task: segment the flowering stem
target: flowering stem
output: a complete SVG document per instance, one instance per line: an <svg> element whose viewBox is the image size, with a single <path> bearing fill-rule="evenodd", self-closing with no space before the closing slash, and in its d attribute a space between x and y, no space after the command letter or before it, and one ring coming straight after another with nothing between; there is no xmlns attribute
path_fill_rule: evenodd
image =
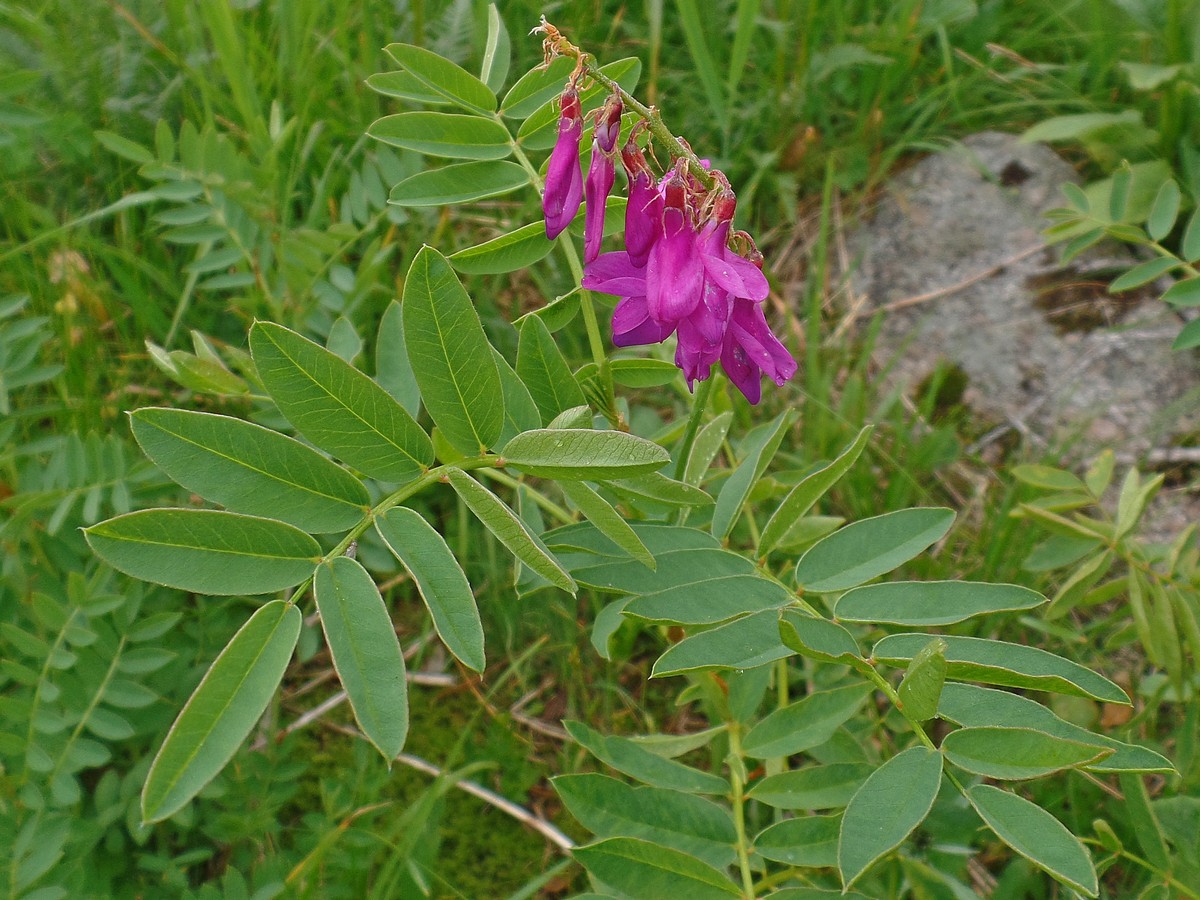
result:
<svg viewBox="0 0 1200 900"><path fill-rule="evenodd" d="M605 351L598 320L590 291L581 288L579 292L586 330L593 359L598 369L607 409L602 411L612 424L618 425L620 418L615 402L615 392L610 363ZM584 276L583 267L574 244L568 232L564 231L558 238L558 242L565 255L575 283L581 284Z"/></svg>
<svg viewBox="0 0 1200 900"><path fill-rule="evenodd" d="M657 109L646 106L625 90L614 80L603 73L590 54L576 50L582 67L592 79L608 88L620 96L625 106L640 115L648 124L653 137L666 147L672 157L686 159L693 174L711 188L716 184L714 177L706 170L698 157L666 127Z"/></svg>
<svg viewBox="0 0 1200 900"><path fill-rule="evenodd" d="M716 376L711 376L702 382L696 394L676 463L675 472L675 480L682 480L686 470L687 462L705 412Z"/></svg>

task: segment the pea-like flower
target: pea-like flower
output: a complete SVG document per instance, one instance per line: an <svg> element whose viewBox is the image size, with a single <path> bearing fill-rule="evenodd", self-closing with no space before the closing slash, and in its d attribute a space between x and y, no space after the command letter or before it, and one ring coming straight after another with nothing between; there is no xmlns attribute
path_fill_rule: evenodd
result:
<svg viewBox="0 0 1200 900"><path fill-rule="evenodd" d="M629 183L624 251L601 253L606 202L615 180L615 158L623 108L619 95L615 93L595 115L592 156L585 184L580 171L581 105L573 83L560 98L559 134L549 160L543 204L548 238L556 238L575 217L586 192L584 243L585 272L581 287L619 297L612 319L613 343L619 347L663 342L674 333L677 339L675 360L690 387L711 377L712 366L719 362L733 384L754 404L761 400L761 377L765 374L780 386L795 374L798 364L768 326L762 306L770 287L761 270L762 258L747 234L730 234L737 200L724 174L701 161L709 177L690 167L694 157L681 158L658 180L637 140L645 125L637 124L620 152Z"/></svg>
<svg viewBox="0 0 1200 900"><path fill-rule="evenodd" d="M579 210L583 197L583 182L580 160L580 144L583 129L581 105L578 94L573 86L569 86L560 99L561 114L558 125L558 136L548 164L543 200L546 234L549 239L554 239L573 221Z"/></svg>
<svg viewBox="0 0 1200 900"><path fill-rule="evenodd" d="M732 382L753 403L760 402L762 373L780 385L795 375L796 362L767 326L762 306L770 288L757 263L734 252L727 244L735 202L731 191L721 191L709 206L711 216L698 233L690 229L685 215L684 224L671 235L674 243L683 244L687 234L690 246L687 252L672 253L673 242L654 254L658 284L651 288L651 264L640 268L627 250L600 254L586 269L582 287L620 297L613 315L613 343L619 347L662 342L673 333L678 337L675 358L690 386L711 376L711 366L719 361ZM671 279L679 272L670 268L674 262L697 270L683 272L683 289ZM666 293L655 302L650 295L652 288ZM655 249L668 238L664 232L652 243Z"/></svg>

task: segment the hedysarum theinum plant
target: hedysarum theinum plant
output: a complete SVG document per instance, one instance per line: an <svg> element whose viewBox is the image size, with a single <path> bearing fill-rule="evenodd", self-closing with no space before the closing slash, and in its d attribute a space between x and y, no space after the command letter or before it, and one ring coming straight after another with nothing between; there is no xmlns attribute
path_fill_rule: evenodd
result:
<svg viewBox="0 0 1200 900"><path fill-rule="evenodd" d="M731 231L737 199L725 175L699 161L684 142L668 133L656 116L590 65L587 57L544 20L541 29L547 62L557 56L573 56L578 61L562 95L558 136L549 161L543 198L547 236L556 237L577 214L581 203L580 144L583 130L578 97L579 84L592 77L613 91L605 104L594 113L592 158L586 181L583 287L620 297L612 319L613 343L620 347L661 342L675 334L677 341L675 359L690 387L709 378L716 362L751 403L759 403L763 374L780 386L795 374L797 363L767 324L762 305L770 290L759 253L748 233ZM622 114L627 107L642 118L633 126L620 154L628 183L624 249L601 254L605 205L615 179L615 158ZM639 142L647 132L661 141L673 163L656 175Z"/></svg>

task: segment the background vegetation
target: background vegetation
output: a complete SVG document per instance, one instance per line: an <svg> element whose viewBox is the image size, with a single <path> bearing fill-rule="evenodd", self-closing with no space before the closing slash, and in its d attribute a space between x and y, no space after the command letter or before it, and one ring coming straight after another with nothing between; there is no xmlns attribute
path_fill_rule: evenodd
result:
<svg viewBox="0 0 1200 900"><path fill-rule="evenodd" d="M480 682L447 668L402 578L390 585L393 613L418 681L408 751L451 775L387 767L346 729L344 706L296 728L298 717L338 690L316 628L305 627L300 656L258 740L185 812L153 830L139 826L136 798L157 743L205 668L251 607L244 599L202 599L133 582L104 567L87 551L78 527L139 506L185 502L133 444L123 412L150 403L247 414L243 365L246 327L257 318L284 323L372 365L380 319L422 242L448 253L537 214L493 202L476 217L386 208L386 188L423 164L366 140L365 126L395 107L364 84L368 75L389 68L382 46L411 41L477 69L487 28L484 2L281 0L243 2L36 0L0 3L0 826L0 889L9 896L273 896L461 896L553 896L580 883L553 846L491 805L453 788L466 777L575 834L545 779L588 764L558 722L578 718L605 732L696 727L657 683L644 681L657 639L631 631L611 664L599 659L588 640L594 602L545 591L514 598L508 560L451 502L432 510L477 585L495 663ZM903 0L899 2L577 0L543 5L514 0L501 9L512 33L514 74L538 62L537 41L517 38L544 13L599 56L642 58L642 94L668 111L669 121L730 175L777 279L803 284L787 330L804 372L770 403L803 411L777 462L779 484L817 460L830 458L870 421L877 437L822 513L856 518L920 502L962 509L952 548L922 563L918 576L1010 580L1058 594L1057 616L1010 617L996 624L1007 639L1045 645L1103 669L1115 657L1139 705L1128 722L1087 701L1056 709L1062 716L1136 738L1175 760L1179 776L1107 784L1077 773L1042 786L1040 801L1079 833L1117 850L1104 882L1111 897L1135 896L1165 870L1200 891L1200 713L1189 622L1198 616L1193 534L1161 550L1140 540L1129 508L1108 580L1069 579L1070 551L1022 565L1043 534L1011 516L1090 505L1098 488L1038 469L992 469L963 453L974 424L933 385L913 404L876 392L868 336L832 338L838 315L828 250L835 233L898 163L982 127L1016 131L1068 115L1110 116L1055 134L1090 178L1103 178L1127 160L1173 173L1189 209L1200 185L1200 8L1185 2ZM998 897L1046 896L1048 882L1000 849L968 858L952 809L930 820L906 882L915 896L954 896L959 883ZM550 260L511 275L466 280L495 345L515 351L512 318L569 290L569 275ZM641 394L639 412L667 426L687 402L681 385ZM572 362L586 360L578 322L557 335ZM734 406L733 450L752 422L747 407ZM1147 598L1139 620L1124 601L1131 591ZM1194 473L1173 471L1173 489L1186 489ZM1054 491L1059 505L1019 506ZM1182 223L1162 243L1183 247Z"/></svg>

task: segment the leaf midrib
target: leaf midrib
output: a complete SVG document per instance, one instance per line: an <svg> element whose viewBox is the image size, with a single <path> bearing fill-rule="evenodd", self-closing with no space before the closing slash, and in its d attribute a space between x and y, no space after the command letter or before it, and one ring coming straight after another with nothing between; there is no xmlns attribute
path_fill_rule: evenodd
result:
<svg viewBox="0 0 1200 900"><path fill-rule="evenodd" d="M425 468L424 464L402 445L398 443L361 415L311 374L280 344L267 332L267 338L292 365L306 378L317 387L339 407L344 410L414 463L420 471ZM353 376L361 376L369 386L373 386L383 393L402 415L401 422L406 416L415 428L419 427L398 404L369 378L351 367L348 367Z"/></svg>
<svg viewBox="0 0 1200 900"><path fill-rule="evenodd" d="M231 456L216 449L200 443L180 433L173 431L154 421L142 418L142 422L184 442L209 453L219 458L224 459L281 484L309 493L316 497L330 500L350 507L356 510L363 509L359 505L345 498L326 493L301 483L285 479L267 470L259 468L241 459Z"/></svg>
<svg viewBox="0 0 1200 900"><path fill-rule="evenodd" d="M273 626L262 646L245 670L234 690L229 693L229 698L212 720L212 725L208 730L206 737L211 735L232 706L234 700L262 657L273 643L276 633L286 618L289 606L285 606L278 620ZM162 792L159 807L172 792L203 747L205 742L201 741L195 744L174 778L168 780L166 790ZM195 698L221 660L220 654L192 696ZM194 700L190 699L180 714L181 721ZM173 725L167 739L174 733L175 725ZM148 781L156 765L147 776Z"/></svg>

